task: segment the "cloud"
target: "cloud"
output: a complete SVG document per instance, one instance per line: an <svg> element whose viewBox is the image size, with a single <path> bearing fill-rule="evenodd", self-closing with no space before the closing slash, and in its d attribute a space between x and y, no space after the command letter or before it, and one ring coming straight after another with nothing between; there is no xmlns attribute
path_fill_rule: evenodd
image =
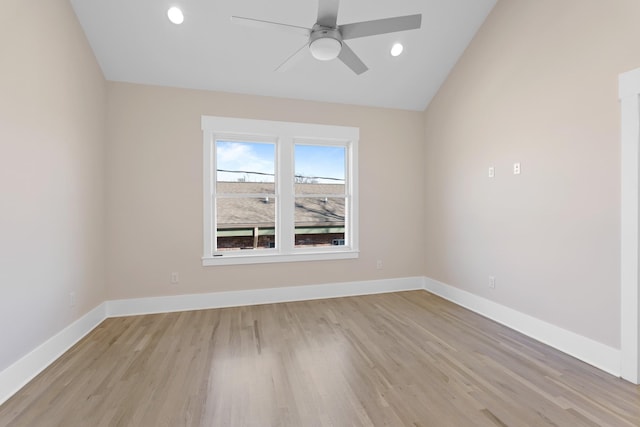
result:
<svg viewBox="0 0 640 427"><path fill-rule="evenodd" d="M275 163L274 158L275 148L273 144L252 143L240 142L224 142L217 142L216 146L217 168L230 171L238 171L238 173L222 172L217 172L218 180L223 181L237 181L241 179L254 182L274 182ZM250 173L257 172L257 174Z"/></svg>

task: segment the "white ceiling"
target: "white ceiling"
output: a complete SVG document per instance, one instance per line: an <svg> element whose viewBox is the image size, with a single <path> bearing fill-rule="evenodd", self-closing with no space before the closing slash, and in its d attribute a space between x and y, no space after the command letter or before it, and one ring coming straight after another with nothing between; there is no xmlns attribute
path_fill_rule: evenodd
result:
<svg viewBox="0 0 640 427"><path fill-rule="evenodd" d="M350 40L348 44L370 69L358 77L339 60L324 62L313 59L310 54L286 72L275 72L275 68L305 43L305 39L283 32L248 27L231 22L230 16L235 15L290 24L309 28L316 22L317 0L70 0L107 80L178 87L414 110L424 110L495 4L497 0L341 0L338 15L338 25L397 16L422 13L422 28L417 30ZM174 4L182 8L186 19L182 25L174 25L167 20L166 10ZM405 52L395 59L389 53L392 44L399 41L405 45Z"/></svg>

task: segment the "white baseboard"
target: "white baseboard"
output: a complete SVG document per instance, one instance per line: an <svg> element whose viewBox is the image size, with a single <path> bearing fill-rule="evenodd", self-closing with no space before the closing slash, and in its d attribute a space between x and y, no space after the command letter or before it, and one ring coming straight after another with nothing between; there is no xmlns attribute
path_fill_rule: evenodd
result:
<svg viewBox="0 0 640 427"><path fill-rule="evenodd" d="M217 308L342 297L414 290L426 290L529 336L616 376L620 376L620 351L470 293L428 278L420 277L403 278L290 287L250 290L106 301L70 325L0 373L0 405L4 402L93 329L106 318L135 315Z"/></svg>
<svg viewBox="0 0 640 427"><path fill-rule="evenodd" d="M621 351L591 339L569 331L468 292L429 278L425 278L424 289L430 292L524 334L613 375L619 377L621 370Z"/></svg>
<svg viewBox="0 0 640 427"><path fill-rule="evenodd" d="M106 311L105 302L101 304L74 322L4 370L0 372L0 405L7 400L76 343L85 336L106 318Z"/></svg>
<svg viewBox="0 0 640 427"><path fill-rule="evenodd" d="M169 296L107 301L107 317L113 317L194 310L286 302L353 296L423 289L423 277L418 277L404 278L316 285L248 290Z"/></svg>

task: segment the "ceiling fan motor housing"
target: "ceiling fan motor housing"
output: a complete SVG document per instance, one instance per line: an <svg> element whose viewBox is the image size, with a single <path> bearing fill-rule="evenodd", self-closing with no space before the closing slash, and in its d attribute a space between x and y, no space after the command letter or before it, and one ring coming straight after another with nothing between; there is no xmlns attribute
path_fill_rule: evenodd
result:
<svg viewBox="0 0 640 427"><path fill-rule="evenodd" d="M324 27L316 24L312 30L309 39L309 48L314 58L325 61L335 59L340 53L342 46L342 37L340 32L337 28Z"/></svg>

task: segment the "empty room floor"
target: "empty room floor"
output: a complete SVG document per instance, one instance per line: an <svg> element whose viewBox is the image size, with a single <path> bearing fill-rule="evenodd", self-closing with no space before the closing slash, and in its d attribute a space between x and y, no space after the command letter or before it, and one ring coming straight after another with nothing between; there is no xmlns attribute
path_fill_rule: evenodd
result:
<svg viewBox="0 0 640 427"><path fill-rule="evenodd" d="M601 371L423 290L387 294L107 319L0 408L0 426L438 426L640 426L640 388Z"/></svg>

